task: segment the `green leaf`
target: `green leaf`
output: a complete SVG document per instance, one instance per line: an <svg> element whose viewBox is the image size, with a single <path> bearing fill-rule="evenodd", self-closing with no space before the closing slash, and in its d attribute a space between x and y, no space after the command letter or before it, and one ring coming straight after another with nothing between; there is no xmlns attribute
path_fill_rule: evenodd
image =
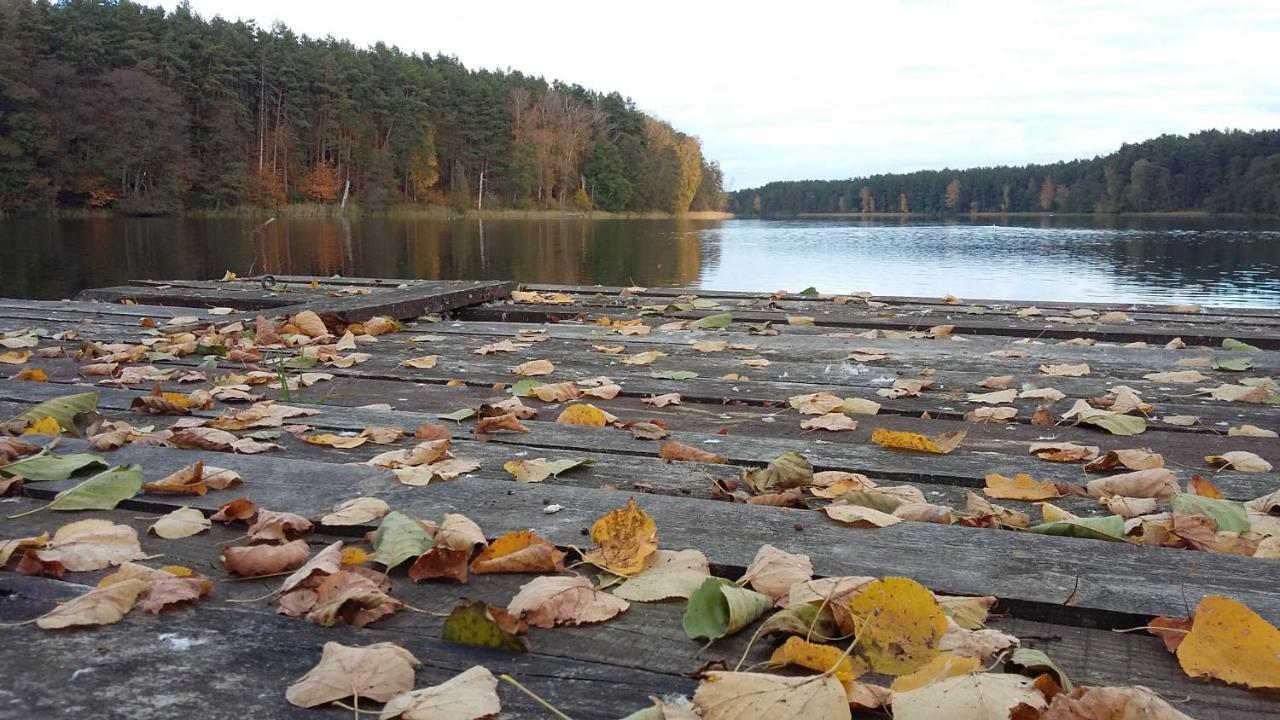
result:
<svg viewBox="0 0 1280 720"><path fill-rule="evenodd" d="M696 309L708 310L709 309L720 309L721 305L717 301L703 298L697 298L692 301L692 306Z"/></svg>
<svg viewBox="0 0 1280 720"><path fill-rule="evenodd" d="M1242 372L1252 369L1254 366L1251 360L1247 358L1242 357L1238 358L1232 358L1219 360L1214 362L1213 368L1219 370L1238 372Z"/></svg>
<svg viewBox="0 0 1280 720"><path fill-rule="evenodd" d="M1179 513L1206 516L1214 520L1218 531L1243 532L1250 529L1250 524L1245 507L1242 503L1227 500L1210 498L1192 494L1178 494L1171 501L1172 510Z"/></svg>
<svg viewBox="0 0 1280 720"><path fill-rule="evenodd" d="M208 371L217 370L219 357L215 355L205 356L203 361L197 366L197 369Z"/></svg>
<svg viewBox="0 0 1280 720"><path fill-rule="evenodd" d="M696 329L723 329L728 327L733 321L733 316L729 313L722 313L704 317L689 323L689 327Z"/></svg>
<svg viewBox="0 0 1280 720"><path fill-rule="evenodd" d="M543 382L532 378L525 378L514 383L511 388L511 395L518 397L531 397L533 388L543 385Z"/></svg>
<svg viewBox="0 0 1280 720"><path fill-rule="evenodd" d="M420 342L439 342L447 340L447 337L442 335L427 334L410 337L410 341L415 343Z"/></svg>
<svg viewBox="0 0 1280 720"><path fill-rule="evenodd" d="M417 520L399 511L392 511L385 516L374 536L372 544L376 552L376 560L386 566L389 570L412 558L417 558L429 550L434 546L434 542Z"/></svg>
<svg viewBox="0 0 1280 720"><path fill-rule="evenodd" d="M66 432L76 433L73 418L76 414L96 410L99 400L99 395L96 391L87 393L75 394L52 399L38 404L13 419L30 423L44 417L53 417Z"/></svg>
<svg viewBox="0 0 1280 720"><path fill-rule="evenodd" d="M1124 542L1124 518L1118 515L1111 516L1074 518L1055 522L1045 523L1028 528L1028 531L1040 534Z"/></svg>
<svg viewBox="0 0 1280 720"><path fill-rule="evenodd" d="M1115 435L1124 436L1134 435L1143 433L1147 428L1146 420L1142 417L1129 415L1100 415L1082 419L1082 423L1094 425L1102 428Z"/></svg>
<svg viewBox="0 0 1280 720"><path fill-rule="evenodd" d="M1260 349L1247 343L1230 338L1225 338L1222 342L1222 347L1224 350L1237 351L1260 352Z"/></svg>
<svg viewBox="0 0 1280 720"><path fill-rule="evenodd" d="M315 357L309 356L295 356L289 358L282 363L285 368L294 369L309 369L314 367L317 361Z"/></svg>
<svg viewBox="0 0 1280 720"><path fill-rule="evenodd" d="M1014 650L1011 656L1006 662L1011 665L1032 671L1031 676L1036 676L1046 671L1054 675L1059 685L1065 692L1070 693L1074 687L1067 675L1050 657L1042 651L1030 648L1021 647Z"/></svg>
<svg viewBox="0 0 1280 720"><path fill-rule="evenodd" d="M102 458L93 454L83 453L60 455L46 453L22 460L0 467L0 474L22 477L32 482L47 481L61 481L69 479L73 474L85 468L96 467L106 468L109 464Z"/></svg>
<svg viewBox="0 0 1280 720"><path fill-rule="evenodd" d="M497 623L487 604L483 602L464 600L462 604L454 608L444 623L442 637L445 641L483 647L505 650L512 652L527 652L529 648L526 638L504 629Z"/></svg>
<svg viewBox="0 0 1280 720"><path fill-rule="evenodd" d="M179 360L178 357L170 353L152 351L147 353L148 362L159 362L163 361L168 362L174 362Z"/></svg>
<svg viewBox="0 0 1280 720"><path fill-rule="evenodd" d="M118 503L135 495L140 491L143 483L143 475L139 465L116 467L89 478L78 485L60 493L48 504L27 512L9 517L18 517L46 509L60 511L87 510L112 510Z"/></svg>
<svg viewBox="0 0 1280 720"><path fill-rule="evenodd" d="M906 501L902 498L888 493L872 491L852 491L839 496L846 504L866 507L886 513L891 514Z"/></svg>
<svg viewBox="0 0 1280 720"><path fill-rule="evenodd" d="M794 451L788 451L779 455L769 462L767 467L751 471L748 475L748 482L759 495L797 487L803 487L813 484L813 467L804 456Z"/></svg>
<svg viewBox="0 0 1280 720"><path fill-rule="evenodd" d="M437 419L445 419L460 422L476 415L476 411L470 408L461 408L461 409L446 413L436 414Z"/></svg>
<svg viewBox="0 0 1280 720"><path fill-rule="evenodd" d="M754 591L739 587L727 579L710 577L690 596L682 622L683 628L687 636L693 639L715 640L737 632L751 623L774 604L770 597Z"/></svg>
<svg viewBox="0 0 1280 720"><path fill-rule="evenodd" d="M678 370L652 370L650 376L658 379L685 380L698 377L698 373L692 371Z"/></svg>
<svg viewBox="0 0 1280 720"><path fill-rule="evenodd" d="M677 302L679 303L670 303L663 308L663 312L667 313L683 312L693 310L695 306L691 303Z"/></svg>
<svg viewBox="0 0 1280 720"><path fill-rule="evenodd" d="M819 291L815 287L811 286L800 291L799 295L818 295Z"/></svg>

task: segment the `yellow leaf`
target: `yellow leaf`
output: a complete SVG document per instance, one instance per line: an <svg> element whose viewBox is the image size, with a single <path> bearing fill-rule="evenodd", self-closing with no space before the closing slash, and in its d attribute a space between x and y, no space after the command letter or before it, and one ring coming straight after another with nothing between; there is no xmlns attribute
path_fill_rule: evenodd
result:
<svg viewBox="0 0 1280 720"><path fill-rule="evenodd" d="M549 360L542 359L527 362L511 368L512 373L524 376L537 376L548 375L554 371L554 365Z"/></svg>
<svg viewBox="0 0 1280 720"><path fill-rule="evenodd" d="M51 417L42 417L32 422L28 428L24 431L23 435L61 435L62 429L58 421Z"/></svg>
<svg viewBox="0 0 1280 720"><path fill-rule="evenodd" d="M986 476L986 486L983 492L988 496L993 498L1035 501L1059 497L1059 493L1053 483L1047 480L1035 480L1030 475L1021 473L1012 478L993 473Z"/></svg>
<svg viewBox="0 0 1280 720"><path fill-rule="evenodd" d="M561 424L594 427L604 427L607 422L604 412L595 406L588 403L578 403L566 407L557 418L556 422Z"/></svg>
<svg viewBox="0 0 1280 720"><path fill-rule="evenodd" d="M32 356L31 351L9 351L0 353L0 363L13 364L25 364Z"/></svg>
<svg viewBox="0 0 1280 720"><path fill-rule="evenodd" d="M1202 598L1194 616L1191 631L1177 648L1177 657L1184 671L1191 677L1209 676L1231 683L1253 688L1280 688L1280 630L1244 604L1229 598L1211 595Z"/></svg>
<svg viewBox="0 0 1280 720"><path fill-rule="evenodd" d="M583 556L583 560L621 576L635 575L644 569L645 560L657 550L657 532L656 525L651 517L637 507L632 498L626 507L611 511L597 520L591 528L591 538L598 546Z"/></svg>
<svg viewBox="0 0 1280 720"><path fill-rule="evenodd" d="M13 378L14 380L36 382L48 382L48 377L44 370L39 368L29 368L21 371Z"/></svg>
<svg viewBox="0 0 1280 720"><path fill-rule="evenodd" d="M916 581L901 577L888 577L869 584L849 601L848 608L857 638L858 649L876 672L895 676L910 673L924 666L939 653L939 644L947 628L945 614L931 592Z"/></svg>
<svg viewBox="0 0 1280 720"><path fill-rule="evenodd" d="M929 437L918 433L888 430L883 428L878 428L873 433L871 438L874 443L885 447L941 454L949 453L957 448L966 435L965 431L948 432Z"/></svg>
<svg viewBox="0 0 1280 720"><path fill-rule="evenodd" d="M867 669L860 660L855 666L854 658L845 655L840 648L830 645L823 645L807 641L797 636L790 636L783 645L775 649L768 662L771 667L778 667L789 664L804 667L822 673L834 669L832 673L836 679L842 682L850 682L865 673Z"/></svg>
<svg viewBox="0 0 1280 720"><path fill-rule="evenodd" d="M435 367L439 359L439 355L427 355L422 357L412 358L404 361L401 365L418 369L430 369Z"/></svg>
<svg viewBox="0 0 1280 720"><path fill-rule="evenodd" d="M353 547L343 548L341 556L341 565L346 566L353 566L362 565L373 559L373 556L361 548Z"/></svg>
<svg viewBox="0 0 1280 720"><path fill-rule="evenodd" d="M948 653L940 653L919 669L912 673L900 676L892 682L891 689L895 692L905 692L920 688L943 679L980 671L981 665L979 658L959 656Z"/></svg>
<svg viewBox="0 0 1280 720"><path fill-rule="evenodd" d="M1061 522L1074 519L1079 517L1048 502L1040 502L1039 505L1042 515L1043 522L1048 523Z"/></svg>
<svg viewBox="0 0 1280 720"><path fill-rule="evenodd" d="M302 436L302 439L309 444L326 446L343 449L349 449L359 447L367 442L369 438L362 436L347 437L328 433L306 436Z"/></svg>

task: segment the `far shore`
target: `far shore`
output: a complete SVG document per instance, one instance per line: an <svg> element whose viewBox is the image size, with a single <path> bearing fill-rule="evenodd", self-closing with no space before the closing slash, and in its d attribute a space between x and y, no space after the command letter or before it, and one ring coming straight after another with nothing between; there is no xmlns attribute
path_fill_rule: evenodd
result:
<svg viewBox="0 0 1280 720"><path fill-rule="evenodd" d="M733 213L714 211L692 211L681 213L672 213L660 211L616 212L597 210L521 209L504 208L458 211L447 207L432 205L395 205L383 208L366 208L349 203L345 209L336 205L318 204L297 204L268 208L245 206L221 209L188 209L170 214L157 215L163 217L215 218L378 218L460 220L465 219L532 220L544 221L561 220L722 220L734 218ZM107 209L60 208L51 212L51 216L62 218L90 218L145 217L137 215L128 215Z"/></svg>

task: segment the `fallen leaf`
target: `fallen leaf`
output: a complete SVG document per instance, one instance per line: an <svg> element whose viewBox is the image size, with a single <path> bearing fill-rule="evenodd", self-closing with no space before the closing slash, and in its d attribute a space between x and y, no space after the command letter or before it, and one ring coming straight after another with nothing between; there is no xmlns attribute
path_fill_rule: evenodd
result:
<svg viewBox="0 0 1280 720"><path fill-rule="evenodd" d="M1090 366L1086 363L1073 364L1065 363L1063 364L1054 364L1040 365L1038 369L1041 373L1052 376L1059 377L1078 377L1086 375L1090 373Z"/></svg>
<svg viewBox="0 0 1280 720"><path fill-rule="evenodd" d="M699 462L713 464L725 464L728 460L723 456L672 440L668 440L660 447L659 457L669 462L677 460L691 462Z"/></svg>
<svg viewBox="0 0 1280 720"><path fill-rule="evenodd" d="M529 628L526 624L503 608L492 607L483 602L466 600L453 609L444 623L441 636L444 641L516 652L527 652L529 648L527 639L523 636Z"/></svg>
<svg viewBox="0 0 1280 720"><path fill-rule="evenodd" d="M496 717L502 709L496 690L498 680L483 666L475 666L442 684L408 692L394 697L382 708L380 719L385 720L400 718L407 720L477 720L481 718Z"/></svg>
<svg viewBox="0 0 1280 720"><path fill-rule="evenodd" d="M874 671L890 675L901 675L915 671L938 654L940 641L947 630L946 616L932 593L914 580L900 577L887 577L868 584L849 600L847 608L852 627L847 627L843 621L840 629L854 634L857 640L856 652L867 661Z"/></svg>
<svg viewBox="0 0 1280 720"><path fill-rule="evenodd" d="M529 432L529 428L521 423L512 412L499 415L481 418L472 429L474 434L485 434L503 430L514 432Z"/></svg>
<svg viewBox="0 0 1280 720"><path fill-rule="evenodd" d="M333 511L321 517L320 521L322 525L331 526L343 526L362 525L385 516L390 510L389 506L383 499L372 497L358 497L344 502L334 507Z"/></svg>
<svg viewBox="0 0 1280 720"><path fill-rule="evenodd" d="M140 580L147 584L140 600L140 604L144 611L156 614L171 605L193 602L212 591L213 583L210 579L181 566L169 566L158 569L152 568L129 562L122 565L117 571L102 578L98 584L98 588L105 588L118 583L133 580Z"/></svg>
<svg viewBox="0 0 1280 720"><path fill-rule="evenodd" d="M522 530L508 533L498 538L472 562L471 571L476 574L503 573L539 573L564 571L563 562L565 553L557 549L555 545L543 539L530 530Z"/></svg>
<svg viewBox="0 0 1280 720"><path fill-rule="evenodd" d="M1205 461L1214 467L1229 468L1239 472L1260 473L1270 472L1273 465L1254 453L1245 451L1230 451L1217 455L1206 456Z"/></svg>
<svg viewBox="0 0 1280 720"><path fill-rule="evenodd" d="M431 369L436 367L439 359L439 355L428 355L407 359L401 363L402 366L420 369Z"/></svg>
<svg viewBox="0 0 1280 720"><path fill-rule="evenodd" d="M1059 497L1059 493L1054 483L1047 480L1038 481L1026 474L1018 474L1012 478L993 473L985 477L986 486L983 492L989 497L1001 499L1012 499L1033 501Z"/></svg>
<svg viewBox="0 0 1280 720"><path fill-rule="evenodd" d="M1191 631L1177 648L1177 657L1182 668L1190 677L1213 677L1226 682L1253 688L1280 688L1280 630L1238 600L1210 594L1201 599L1194 616Z"/></svg>
<svg viewBox="0 0 1280 720"><path fill-rule="evenodd" d="M294 513L259 509L252 524L247 529L246 533L250 540L260 542L286 542L288 536L310 532L312 525L310 520Z"/></svg>
<svg viewBox="0 0 1280 720"><path fill-rule="evenodd" d="M188 537L208 530L211 526L211 522L200 510L189 507L182 507L163 516L148 528L148 531L163 539L176 539Z"/></svg>
<svg viewBox="0 0 1280 720"><path fill-rule="evenodd" d="M143 476L140 466L133 465L126 467L116 467L93 476L73 487L57 494L53 500L41 509L62 511L85 510L107 510L115 508L119 502L132 497L141 489Z"/></svg>
<svg viewBox="0 0 1280 720"><path fill-rule="evenodd" d="M865 665L855 666L854 660L843 653L842 649L833 645L825 645L808 641L798 636L791 636L780 646L775 649L768 661L769 667L781 667L787 665L796 665L821 673L829 672L841 683L850 682L866 672Z"/></svg>
<svg viewBox="0 0 1280 720"><path fill-rule="evenodd" d="M55 629L78 626L94 626L112 624L122 619L135 604L139 596L146 588L146 582L138 579L131 579L94 589L82 595L60 604L52 610L36 619L36 625L43 629Z"/></svg>
<svg viewBox="0 0 1280 720"><path fill-rule="evenodd" d="M1077 462L1083 460L1092 460L1099 455L1101 449L1097 446L1084 446L1071 443L1035 442L1030 445L1029 452L1042 460L1054 462Z"/></svg>
<svg viewBox="0 0 1280 720"><path fill-rule="evenodd" d="M813 565L808 555L788 553L767 543L759 549L755 557L739 580L739 584L748 584L755 590L769 596L776 602L787 597L793 585L810 579L814 571Z"/></svg>
<svg viewBox="0 0 1280 720"><path fill-rule="evenodd" d="M1054 696L1047 709L1039 716L1039 720L1193 720L1190 716L1179 711L1150 689L1141 686L1123 687L1102 687L1091 686L1079 688L1075 694L1060 693Z"/></svg>
<svg viewBox="0 0 1280 720"><path fill-rule="evenodd" d="M894 431L883 428L877 428L873 433L871 439L873 443L889 448L910 450L940 454L950 453L958 447L966 435L966 431L955 431L928 437L918 433L899 431Z"/></svg>
<svg viewBox="0 0 1280 720"><path fill-rule="evenodd" d="M243 577L252 577L275 574L295 569L303 565L309 553L308 544L303 540L295 540L281 545L256 545L229 547L222 550L221 557L224 565L228 571Z"/></svg>
<svg viewBox="0 0 1280 720"><path fill-rule="evenodd" d="M712 671L706 674L696 691L693 700L704 720L791 720L798 717L807 720L848 720L851 716L844 688L834 675L791 677L761 673Z"/></svg>
<svg viewBox="0 0 1280 720"><path fill-rule="evenodd" d="M416 558L431 549L434 542L420 522L412 517L398 511L392 511L384 516L372 540L377 556L377 561L385 565L388 570L396 567L411 558Z"/></svg>
<svg viewBox="0 0 1280 720"><path fill-rule="evenodd" d="M348 570L341 570L324 579L315 590L316 598L314 606L306 615L308 620L324 627L329 627L341 622L357 627L361 627L396 612L404 603L390 597L367 575Z"/></svg>
<svg viewBox="0 0 1280 720"><path fill-rule="evenodd" d="M1186 384L1201 383L1212 379L1196 370L1183 370L1185 371L1161 372L1149 373L1143 376L1146 380L1153 382L1163 382L1179 384Z"/></svg>
<svg viewBox="0 0 1280 720"><path fill-rule="evenodd" d="M384 642L366 646L348 646L333 642L325 642L319 663L291 685L286 692L286 699L295 706L312 707L352 697L382 703L413 688L415 668L421 664L409 651L393 643Z"/></svg>
<svg viewBox="0 0 1280 720"><path fill-rule="evenodd" d="M1268 430L1249 424L1242 424L1244 425L1230 427L1228 430L1228 437L1264 437L1271 438L1280 437L1276 431Z"/></svg>
<svg viewBox="0 0 1280 720"><path fill-rule="evenodd" d="M551 374L555 369L553 364L550 361L543 359L526 362L510 369L512 373L524 376L541 376Z"/></svg>
<svg viewBox="0 0 1280 720"><path fill-rule="evenodd" d="M735 633L750 624L773 605L773 600L767 595L740 587L728 580L716 577L708 577L690 596L681 622L686 636L696 640L715 640Z"/></svg>
<svg viewBox="0 0 1280 720"><path fill-rule="evenodd" d="M915 671L895 678L891 685L892 692L901 693L918 689L939 681L980 671L983 666L979 658L960 656L945 652L939 654L927 663Z"/></svg>
<svg viewBox="0 0 1280 720"><path fill-rule="evenodd" d="M507 606L509 612L523 619L532 627L550 628L559 625L572 625L600 622L610 619L628 608L629 604L624 600L596 589L590 581L580 575L565 576L540 576L522 586Z"/></svg>
<svg viewBox="0 0 1280 720"><path fill-rule="evenodd" d="M566 407L557 418L556 422L561 424L591 427L604 427L608 422L604 412L594 405L587 403L576 403Z"/></svg>
<svg viewBox="0 0 1280 720"><path fill-rule="evenodd" d="M1120 466L1133 470L1144 470L1160 468L1164 468L1164 459L1160 454L1154 453L1147 449L1122 449L1110 451L1105 455L1086 464L1084 468L1086 472L1093 472L1110 470Z"/></svg>
<svg viewBox="0 0 1280 720"><path fill-rule="evenodd" d="M1116 475L1089 481L1086 487L1091 497L1118 496L1137 498L1154 498L1167 499L1177 494L1180 490L1176 475L1170 470L1161 467Z"/></svg>
<svg viewBox="0 0 1280 720"><path fill-rule="evenodd" d="M620 576L630 576L638 573L644 568L645 560L657 550L657 528L651 517L637 506L632 498L626 507L613 510L596 520L591 529L591 538L598 546L583 555L583 560Z"/></svg>
<svg viewBox="0 0 1280 720"><path fill-rule="evenodd" d="M888 527L904 521L899 517L872 508L856 505L828 505L821 509L833 520L858 527Z"/></svg>
<svg viewBox="0 0 1280 720"><path fill-rule="evenodd" d="M82 572L98 570L145 557L139 544L137 533L133 528L102 519L87 519L70 523L59 528L44 548L33 551L34 556L46 563L58 563L71 572Z"/></svg>
<svg viewBox="0 0 1280 720"><path fill-rule="evenodd" d="M680 405L682 399L680 393L668 393L643 399L642 403L655 407L665 407L669 405Z"/></svg>
<svg viewBox="0 0 1280 720"><path fill-rule="evenodd" d="M950 720L989 720L1010 718L1012 712L1022 704L1034 711L1045 710L1047 703L1042 693L1036 688L1032 679L1021 675L994 673L974 673L949 678L906 692L894 692L892 700L894 720L931 720L944 717Z"/></svg>
<svg viewBox="0 0 1280 720"><path fill-rule="evenodd" d="M677 597L687 599L710 575L709 563L705 555L699 550L688 549L679 551L658 550L647 558L643 569L613 589L613 594L631 602L653 602Z"/></svg>
<svg viewBox="0 0 1280 720"><path fill-rule="evenodd" d="M841 413L827 413L801 422L801 428L805 430L850 431L857 430L858 422Z"/></svg>
<svg viewBox="0 0 1280 720"><path fill-rule="evenodd" d="M591 464L591 460L586 458L570 459L565 459L550 461L544 458L537 458L528 460L512 460L504 464L503 468L519 482L540 482L549 477L556 477L569 470Z"/></svg>

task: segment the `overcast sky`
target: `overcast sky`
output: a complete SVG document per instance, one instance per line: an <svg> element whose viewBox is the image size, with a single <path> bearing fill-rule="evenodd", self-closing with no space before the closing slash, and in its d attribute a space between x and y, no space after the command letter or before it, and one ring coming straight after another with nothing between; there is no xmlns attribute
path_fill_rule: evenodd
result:
<svg viewBox="0 0 1280 720"><path fill-rule="evenodd" d="M631 96L641 108L702 139L705 154L722 162L727 183L736 190L777 179L837 178L929 168L1042 162L1105 154L1127 141L1214 127L1280 128L1280 0L1156 0L957 2L927 0L715 2L652 0L642 3L488 1L426 2L419 0L191 0L200 15L250 19L265 27L278 20L309 36L335 35L364 46L380 40L408 51L457 55L468 67L508 68Z"/></svg>

